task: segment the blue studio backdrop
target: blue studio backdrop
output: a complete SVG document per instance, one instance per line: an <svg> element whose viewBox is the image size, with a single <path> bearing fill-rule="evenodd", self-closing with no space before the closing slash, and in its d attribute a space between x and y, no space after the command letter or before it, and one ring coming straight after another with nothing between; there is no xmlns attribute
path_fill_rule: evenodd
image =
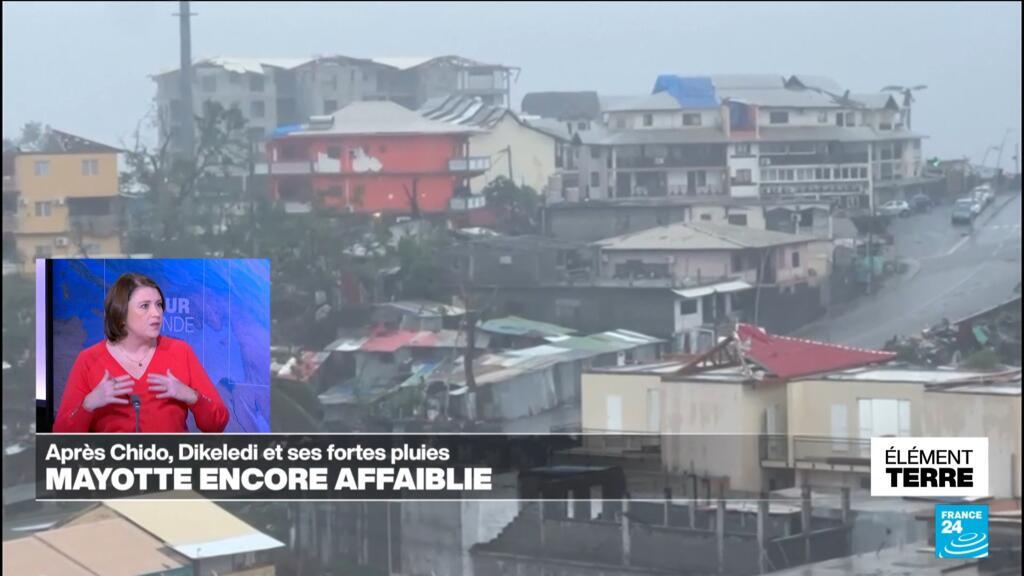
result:
<svg viewBox="0 0 1024 576"><path fill-rule="evenodd" d="M231 417L226 432L270 432L270 264L268 260L250 259L131 259L109 260L68 259L53 261L52 282L53 399L56 414L72 366L80 351L104 339L104 299L110 287L123 273L134 272L151 277L160 285L166 300L162 334L186 341L193 349L231 412ZM196 430L190 416L189 429Z"/></svg>

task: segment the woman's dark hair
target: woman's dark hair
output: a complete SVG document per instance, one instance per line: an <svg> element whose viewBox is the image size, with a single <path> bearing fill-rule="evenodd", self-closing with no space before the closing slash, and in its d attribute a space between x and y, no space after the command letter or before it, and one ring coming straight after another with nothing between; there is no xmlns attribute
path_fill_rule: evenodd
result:
<svg viewBox="0 0 1024 576"><path fill-rule="evenodd" d="M127 335L126 325L129 303L132 294L137 288L148 287L156 289L160 295L160 300L164 301L164 295L158 284L147 276L135 273L124 273L112 286L106 296L104 306L105 317L104 322L105 336L112 342L117 342Z"/></svg>

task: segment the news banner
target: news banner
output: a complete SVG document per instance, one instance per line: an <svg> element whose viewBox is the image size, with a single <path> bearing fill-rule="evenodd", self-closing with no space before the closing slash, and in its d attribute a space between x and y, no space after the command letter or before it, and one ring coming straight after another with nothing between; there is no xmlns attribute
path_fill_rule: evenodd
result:
<svg viewBox="0 0 1024 576"><path fill-rule="evenodd" d="M303 435L251 434L202 436L169 434L120 435L114 434L39 434L36 455L38 500L95 500L131 496L249 500L329 499L333 500L414 499L495 499L494 474L512 472L546 464L550 453L575 446L580 439L566 435L355 434Z"/></svg>

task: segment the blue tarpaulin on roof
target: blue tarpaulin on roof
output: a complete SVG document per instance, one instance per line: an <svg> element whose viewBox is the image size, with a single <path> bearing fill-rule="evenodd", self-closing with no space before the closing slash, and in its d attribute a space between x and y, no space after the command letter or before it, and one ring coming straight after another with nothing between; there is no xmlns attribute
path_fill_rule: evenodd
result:
<svg viewBox="0 0 1024 576"><path fill-rule="evenodd" d="M303 129L303 124L293 124L291 125L285 125L277 127L272 133L273 137L285 135L292 132L299 131Z"/></svg>
<svg viewBox="0 0 1024 576"><path fill-rule="evenodd" d="M671 95L685 108L714 108L720 105L710 77L684 77L676 75L659 75L657 79L652 93L667 92Z"/></svg>

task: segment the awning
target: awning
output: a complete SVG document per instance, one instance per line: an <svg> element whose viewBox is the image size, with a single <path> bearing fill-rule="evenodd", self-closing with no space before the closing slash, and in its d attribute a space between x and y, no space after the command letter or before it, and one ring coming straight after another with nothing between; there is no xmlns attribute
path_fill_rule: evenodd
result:
<svg viewBox="0 0 1024 576"><path fill-rule="evenodd" d="M685 298L692 299L701 297L717 293L727 293L736 292L753 288L754 287L745 281L737 280L727 282L681 290L673 290L674 293Z"/></svg>

